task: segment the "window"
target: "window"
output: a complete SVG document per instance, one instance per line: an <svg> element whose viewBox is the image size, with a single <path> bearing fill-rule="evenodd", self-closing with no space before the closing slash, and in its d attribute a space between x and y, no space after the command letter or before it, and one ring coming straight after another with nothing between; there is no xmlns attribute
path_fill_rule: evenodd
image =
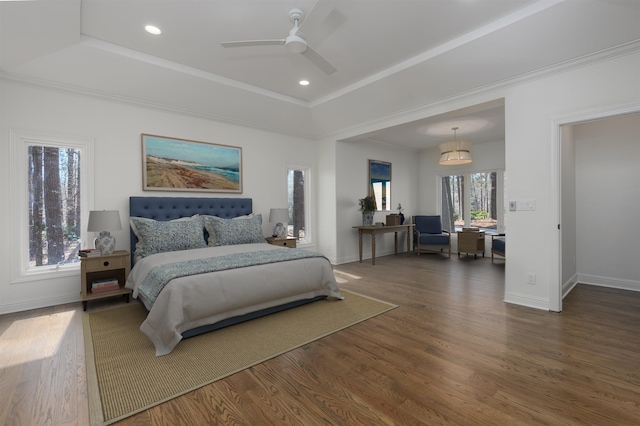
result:
<svg viewBox="0 0 640 426"><path fill-rule="evenodd" d="M373 160L369 160L369 176L370 194L375 198L377 211L391 211L391 163L382 161Z"/></svg>
<svg viewBox="0 0 640 426"><path fill-rule="evenodd" d="M90 186L87 174L91 161L91 147L92 141L73 138L22 132L11 132L12 146L12 222L16 225L14 229L16 245L13 275L14 280L27 279L31 276L39 276L43 273L77 269L78 265L78 250L83 246L84 234L88 212L87 187Z"/></svg>
<svg viewBox="0 0 640 426"><path fill-rule="evenodd" d="M289 166L287 169L287 186L289 215L288 232L288 236L296 238L297 241L303 244L307 243L311 243L309 224L309 187L310 173L308 168Z"/></svg>
<svg viewBox="0 0 640 426"><path fill-rule="evenodd" d="M502 232L504 228L503 223L504 172L487 172L467 173L462 175L444 176L441 183L443 225L450 230L459 230L463 227L477 227L490 233Z"/></svg>

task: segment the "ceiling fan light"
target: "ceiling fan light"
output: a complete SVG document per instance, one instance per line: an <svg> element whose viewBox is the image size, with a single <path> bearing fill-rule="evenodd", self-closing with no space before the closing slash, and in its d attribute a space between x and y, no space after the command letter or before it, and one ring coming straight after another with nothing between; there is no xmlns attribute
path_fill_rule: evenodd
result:
<svg viewBox="0 0 640 426"><path fill-rule="evenodd" d="M303 53L307 48L307 44L305 40L301 37L297 35L291 35L285 39L285 46L289 52L294 53Z"/></svg>

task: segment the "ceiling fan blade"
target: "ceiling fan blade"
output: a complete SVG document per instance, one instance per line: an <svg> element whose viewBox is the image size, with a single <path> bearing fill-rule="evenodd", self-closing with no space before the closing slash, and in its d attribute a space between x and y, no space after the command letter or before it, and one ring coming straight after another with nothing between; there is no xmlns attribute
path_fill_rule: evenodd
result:
<svg viewBox="0 0 640 426"><path fill-rule="evenodd" d="M338 2L337 0L317 0L310 10L306 15L303 21L299 23L299 27L312 27L312 28L320 25L328 16L335 8ZM305 32L309 30L309 28L306 28Z"/></svg>
<svg viewBox="0 0 640 426"><path fill-rule="evenodd" d="M338 70L326 60L319 54L314 50L311 47L307 46L307 48L302 54L302 55L328 75L332 74Z"/></svg>
<svg viewBox="0 0 640 426"><path fill-rule="evenodd" d="M278 45L283 45L285 41L284 39L271 39L269 40L248 40L244 41L222 42L220 43L222 47L226 48L245 47L261 46Z"/></svg>

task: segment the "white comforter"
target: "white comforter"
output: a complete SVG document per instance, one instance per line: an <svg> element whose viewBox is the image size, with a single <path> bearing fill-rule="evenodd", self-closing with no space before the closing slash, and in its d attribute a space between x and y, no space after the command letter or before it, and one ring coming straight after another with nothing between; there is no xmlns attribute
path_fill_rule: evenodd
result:
<svg viewBox="0 0 640 426"><path fill-rule="evenodd" d="M282 249L268 244L243 244L155 254L139 260L131 271L125 287L132 289L134 298L140 298L150 312L140 329L154 344L158 356L170 353L182 338L181 333L194 328L215 323L225 319L299 300L322 296L342 298L329 261L324 257L308 258L201 274L173 279L163 288L152 307L139 293L137 288L153 267L167 263L252 251Z"/></svg>

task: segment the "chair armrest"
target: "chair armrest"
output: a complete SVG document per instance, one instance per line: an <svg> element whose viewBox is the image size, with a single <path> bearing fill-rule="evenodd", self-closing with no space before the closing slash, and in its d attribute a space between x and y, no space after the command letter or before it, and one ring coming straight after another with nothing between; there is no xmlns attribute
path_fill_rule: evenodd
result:
<svg viewBox="0 0 640 426"><path fill-rule="evenodd" d="M500 234L491 234L491 238L492 240L497 237L503 237L507 235L503 233Z"/></svg>

